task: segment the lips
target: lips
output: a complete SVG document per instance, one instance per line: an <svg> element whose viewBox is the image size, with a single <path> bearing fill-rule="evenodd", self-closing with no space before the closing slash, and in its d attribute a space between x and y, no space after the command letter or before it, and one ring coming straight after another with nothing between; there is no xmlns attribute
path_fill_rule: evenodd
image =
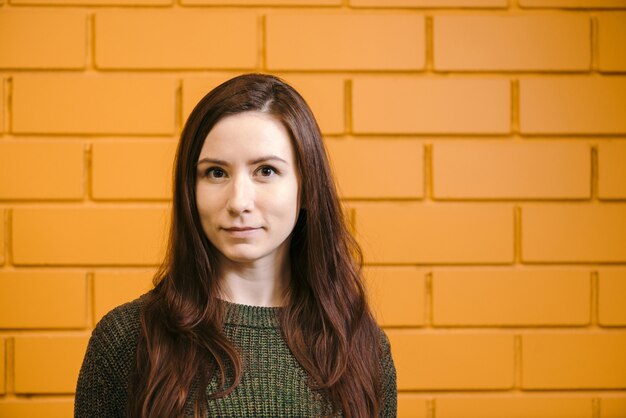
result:
<svg viewBox="0 0 626 418"><path fill-rule="evenodd" d="M263 228L245 227L232 227L230 228L223 228L227 235L232 238L238 238L240 239L249 238L255 235L258 231Z"/></svg>

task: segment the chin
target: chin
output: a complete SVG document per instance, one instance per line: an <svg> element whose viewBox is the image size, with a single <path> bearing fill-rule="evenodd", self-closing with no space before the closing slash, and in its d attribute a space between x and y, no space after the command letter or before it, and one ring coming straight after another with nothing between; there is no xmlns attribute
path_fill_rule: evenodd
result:
<svg viewBox="0 0 626 418"><path fill-rule="evenodd" d="M263 255L258 253L250 252L236 252L234 253L223 253L224 257L232 262L239 263L247 263L255 261L263 257Z"/></svg>

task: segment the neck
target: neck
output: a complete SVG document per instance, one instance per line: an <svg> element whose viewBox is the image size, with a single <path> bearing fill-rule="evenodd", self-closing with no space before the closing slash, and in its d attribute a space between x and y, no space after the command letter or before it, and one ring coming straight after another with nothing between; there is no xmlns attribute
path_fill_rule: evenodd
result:
<svg viewBox="0 0 626 418"><path fill-rule="evenodd" d="M282 306L285 294L290 282L290 266L287 255L278 253L276 257L260 259L248 262L234 262L223 257L220 264L220 282L223 300L234 303L255 306L271 307Z"/></svg>

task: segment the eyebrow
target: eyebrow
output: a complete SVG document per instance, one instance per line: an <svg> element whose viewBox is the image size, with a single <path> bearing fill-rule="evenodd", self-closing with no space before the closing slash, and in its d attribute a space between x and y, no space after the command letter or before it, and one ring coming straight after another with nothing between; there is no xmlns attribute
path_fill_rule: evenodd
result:
<svg viewBox="0 0 626 418"><path fill-rule="evenodd" d="M275 155L266 155L268 156L263 156L253 160L248 161L248 165L252 165L260 163L266 161L280 161L288 165L287 161ZM196 165L200 165L200 164L205 162L212 163L220 165L228 166L229 164L227 161L223 160L210 158L206 157L199 160Z"/></svg>

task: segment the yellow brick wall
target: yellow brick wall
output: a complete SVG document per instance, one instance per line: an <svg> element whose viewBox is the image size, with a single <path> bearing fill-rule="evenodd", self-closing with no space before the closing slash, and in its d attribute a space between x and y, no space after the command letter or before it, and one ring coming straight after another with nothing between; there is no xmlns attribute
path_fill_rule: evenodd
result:
<svg viewBox="0 0 626 418"><path fill-rule="evenodd" d="M281 75L303 93L320 121L345 206L365 253L367 283L378 317L390 337L398 371L399 417L440 418L626 418L626 0L0 0L0 417L71 417L75 381L91 328L109 309L147 290L162 253L169 215L172 158L182 123L199 98L222 81L243 72L260 71Z"/></svg>

